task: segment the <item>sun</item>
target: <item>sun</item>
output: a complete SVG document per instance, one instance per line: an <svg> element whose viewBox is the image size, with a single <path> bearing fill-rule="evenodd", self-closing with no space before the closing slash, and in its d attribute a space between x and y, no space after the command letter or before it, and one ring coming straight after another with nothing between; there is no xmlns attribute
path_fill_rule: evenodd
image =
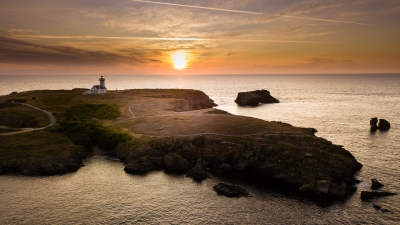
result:
<svg viewBox="0 0 400 225"><path fill-rule="evenodd" d="M176 52L172 55L172 61L174 65L174 68L178 70L182 70L186 68L187 68L187 64L188 60L187 54L184 50L180 50Z"/></svg>

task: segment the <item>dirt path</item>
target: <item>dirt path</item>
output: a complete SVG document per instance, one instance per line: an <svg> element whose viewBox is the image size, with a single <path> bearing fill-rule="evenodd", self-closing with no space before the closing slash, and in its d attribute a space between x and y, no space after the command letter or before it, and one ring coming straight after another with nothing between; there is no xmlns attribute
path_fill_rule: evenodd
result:
<svg viewBox="0 0 400 225"><path fill-rule="evenodd" d="M20 128L21 130L16 132L12 132L8 133L0 134L0 136L11 135L25 133L34 131L41 130L54 126L57 121L54 115L50 112L31 105L24 103L20 103L14 102L12 103L23 105L34 109L37 110L41 111L49 116L50 120L50 124L44 127L38 128Z"/></svg>
<svg viewBox="0 0 400 225"><path fill-rule="evenodd" d="M118 121L118 122L111 123L110 125L118 124L132 119L136 117L134 113L132 112L131 107L128 103L129 112L132 114L132 117Z"/></svg>

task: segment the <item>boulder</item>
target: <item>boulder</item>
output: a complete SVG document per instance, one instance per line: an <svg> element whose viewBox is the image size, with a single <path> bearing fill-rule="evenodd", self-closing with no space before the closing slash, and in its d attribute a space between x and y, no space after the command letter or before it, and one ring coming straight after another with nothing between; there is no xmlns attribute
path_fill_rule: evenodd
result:
<svg viewBox="0 0 400 225"><path fill-rule="evenodd" d="M158 168L164 168L165 166L164 160L163 157L147 157L151 162L152 164Z"/></svg>
<svg viewBox="0 0 400 225"><path fill-rule="evenodd" d="M189 177L193 178L194 181L199 182L200 182L208 178L209 176L207 172L202 168L201 164L197 163L193 168L189 170L186 176Z"/></svg>
<svg viewBox="0 0 400 225"><path fill-rule="evenodd" d="M165 170L166 172L175 173L186 173L191 167L190 163L185 159L179 155L175 153L170 153L164 156Z"/></svg>
<svg viewBox="0 0 400 225"><path fill-rule="evenodd" d="M213 187L215 191L216 191L218 195L223 195L227 197L250 197L250 195L247 190L244 189L240 187L234 185L230 185L222 183L219 183Z"/></svg>
<svg viewBox="0 0 400 225"><path fill-rule="evenodd" d="M388 192L374 192L366 191L362 191L361 194L361 199L364 200L370 200L374 198L389 196L397 195L396 193Z"/></svg>
<svg viewBox="0 0 400 225"><path fill-rule="evenodd" d="M373 132L379 129L378 124L377 126L378 120L378 118L376 117L372 118L371 117L370 123L371 129L370 127L371 132Z"/></svg>
<svg viewBox="0 0 400 225"><path fill-rule="evenodd" d="M220 170L221 168L222 170L227 171L231 170L231 166L229 164L225 163L224 163L220 166Z"/></svg>
<svg viewBox="0 0 400 225"><path fill-rule="evenodd" d="M238 95L235 101L239 106L250 106L254 107L259 105L260 104L279 103L279 100L271 96L269 91L265 90L255 90L257 91L246 92L242 92L238 93Z"/></svg>
<svg viewBox="0 0 400 225"><path fill-rule="evenodd" d="M131 161L124 167L125 172L132 174L145 174L156 169L156 168L150 160L146 157L141 157L141 158Z"/></svg>
<svg viewBox="0 0 400 225"><path fill-rule="evenodd" d="M376 179L371 179L372 182L371 189L376 190L374 189L378 189L384 186L382 183L381 183Z"/></svg>
<svg viewBox="0 0 400 225"><path fill-rule="evenodd" d="M383 119L379 119L379 123L378 126L380 131L385 131L389 130L391 126L389 122L387 120Z"/></svg>

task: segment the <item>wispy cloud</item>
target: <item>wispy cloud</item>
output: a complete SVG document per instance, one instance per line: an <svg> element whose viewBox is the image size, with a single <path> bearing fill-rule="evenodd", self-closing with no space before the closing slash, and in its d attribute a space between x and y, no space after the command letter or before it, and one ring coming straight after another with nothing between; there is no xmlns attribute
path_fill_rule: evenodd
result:
<svg viewBox="0 0 400 225"><path fill-rule="evenodd" d="M81 48L72 47L67 45L42 45L3 36L0 36L0 62L15 63L15 62L24 63L31 63L67 65L98 65L99 63L111 65L116 63L137 64L141 64L151 62L160 62L155 57L161 53L154 51L150 52L142 49L132 49L127 52L121 52L117 53L109 51L98 51Z"/></svg>
<svg viewBox="0 0 400 225"><path fill-rule="evenodd" d="M248 11L236 10L218 8L199 6L180 4L169 3L163 2L150 1L142 0L131 0L134 2L138 2L154 4L183 7L190 8L201 9L219 11L236 13L240 13L256 15L267 15L274 16L282 18L301 19L308 20L326 22L337 23L354 24L358 25L371 26L372 24L361 23L357 22L338 20L326 19L309 17L301 16L288 15L276 14L269 14L257 12Z"/></svg>

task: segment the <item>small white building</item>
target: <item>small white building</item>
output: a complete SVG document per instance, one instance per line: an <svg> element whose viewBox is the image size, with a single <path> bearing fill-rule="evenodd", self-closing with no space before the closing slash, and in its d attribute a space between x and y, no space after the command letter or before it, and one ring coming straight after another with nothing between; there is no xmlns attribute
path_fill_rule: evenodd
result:
<svg viewBox="0 0 400 225"><path fill-rule="evenodd" d="M89 90L85 91L85 94L103 94L107 93L107 89L105 85L105 80L103 76L101 76L100 80L99 78L100 84L101 85L95 85Z"/></svg>

